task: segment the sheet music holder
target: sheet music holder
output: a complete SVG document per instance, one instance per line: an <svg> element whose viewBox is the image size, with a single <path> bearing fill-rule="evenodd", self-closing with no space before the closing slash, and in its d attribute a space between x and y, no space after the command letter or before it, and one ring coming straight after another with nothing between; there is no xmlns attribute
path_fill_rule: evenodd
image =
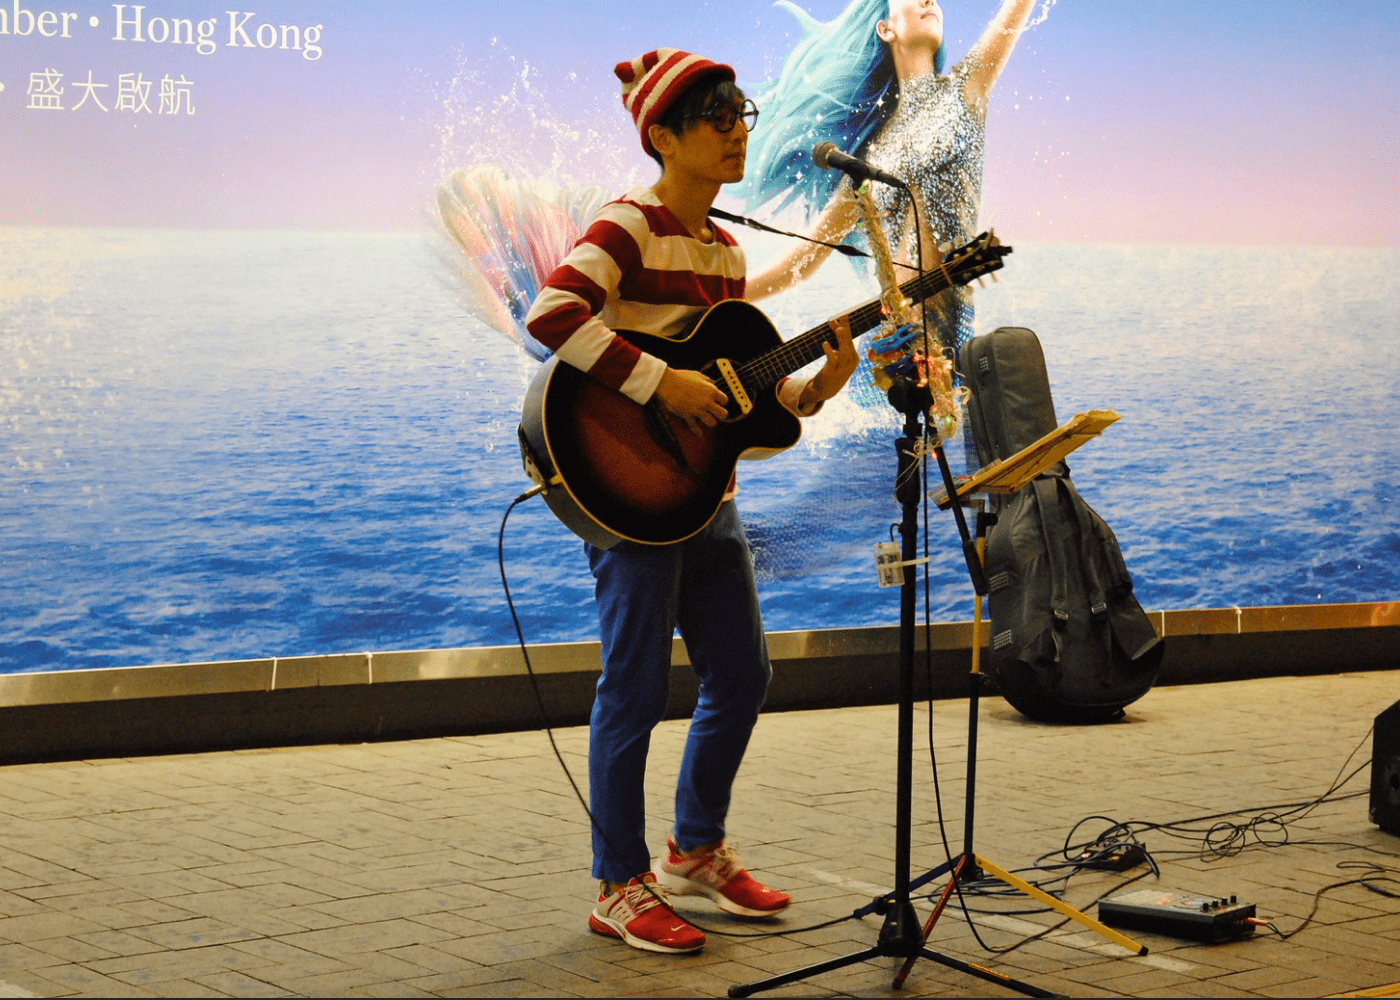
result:
<svg viewBox="0 0 1400 1000"><path fill-rule="evenodd" d="M1006 460L993 462L957 485L957 497L975 494L1012 494L1042 472L1093 438L1120 418L1113 410L1092 410L1079 414ZM946 488L941 488L933 495L938 507L946 510L949 504Z"/></svg>

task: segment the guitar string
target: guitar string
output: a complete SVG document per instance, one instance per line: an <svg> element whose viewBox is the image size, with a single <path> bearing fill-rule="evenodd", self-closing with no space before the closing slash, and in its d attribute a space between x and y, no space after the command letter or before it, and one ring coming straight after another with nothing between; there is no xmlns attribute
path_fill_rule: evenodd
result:
<svg viewBox="0 0 1400 1000"><path fill-rule="evenodd" d="M741 378L749 385L751 375L760 385L765 385L803 367L821 356L820 344L830 336L829 327L825 324L806 332L740 367ZM861 328L861 333L878 323L879 308L877 303L868 303L850 312L852 326Z"/></svg>
<svg viewBox="0 0 1400 1000"><path fill-rule="evenodd" d="M742 373L765 377L785 375L819 358L820 345L830 335L829 327L824 324L809 331L741 367ZM945 288L957 283L948 272L947 266L943 264L938 271L930 272L906 284L902 290L923 299L944 289L930 289L926 286L942 282ZM859 326L862 332L877 324L881 311L878 301L871 301L849 313L853 326ZM969 280L982 265L980 263L969 272Z"/></svg>

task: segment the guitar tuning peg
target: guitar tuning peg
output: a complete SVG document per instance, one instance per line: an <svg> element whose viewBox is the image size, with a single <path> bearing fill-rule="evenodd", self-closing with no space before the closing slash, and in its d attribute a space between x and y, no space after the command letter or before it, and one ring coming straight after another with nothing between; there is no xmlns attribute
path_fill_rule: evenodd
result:
<svg viewBox="0 0 1400 1000"><path fill-rule="evenodd" d="M984 276L980 276L976 279L976 283L979 288L985 287Z"/></svg>
<svg viewBox="0 0 1400 1000"><path fill-rule="evenodd" d="M991 282L995 283L999 283L999 279L996 272L994 271L990 273Z"/></svg>
<svg viewBox="0 0 1400 1000"><path fill-rule="evenodd" d="M937 248L940 253L946 255L953 249L953 245L949 242L946 242L939 244Z"/></svg>

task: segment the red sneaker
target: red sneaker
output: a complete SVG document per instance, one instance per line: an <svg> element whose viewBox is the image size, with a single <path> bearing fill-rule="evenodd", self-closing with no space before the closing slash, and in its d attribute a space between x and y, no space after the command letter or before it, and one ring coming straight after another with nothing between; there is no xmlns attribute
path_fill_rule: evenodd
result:
<svg viewBox="0 0 1400 1000"><path fill-rule="evenodd" d="M658 881L676 895L704 895L712 899L724 912L747 917L768 917L784 911L790 905L791 895L773 889L753 879L739 863L732 850L722 842L696 851L693 856L684 856L678 851L673 839L668 839L668 855L658 861L655 871Z"/></svg>
<svg viewBox="0 0 1400 1000"><path fill-rule="evenodd" d="M603 935L620 938L633 948L666 953L684 953L698 951L706 943L705 935L676 914L669 904L665 887L657 883L654 875L649 872L630 881L618 891L609 893L606 881L602 884L597 905L589 919L590 930Z"/></svg>

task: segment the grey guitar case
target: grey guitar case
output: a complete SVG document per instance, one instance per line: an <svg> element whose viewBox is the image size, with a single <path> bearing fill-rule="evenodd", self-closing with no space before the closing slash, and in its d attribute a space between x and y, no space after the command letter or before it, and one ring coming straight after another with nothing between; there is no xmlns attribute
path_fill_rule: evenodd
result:
<svg viewBox="0 0 1400 1000"><path fill-rule="evenodd" d="M1067 464L1060 461L1010 497L993 498L997 521L988 531L984 565L989 584L990 632L989 676L1000 692L1020 713L1035 719L1086 722L1110 719L1149 690L1157 678L1164 647L1133 593L1133 584L1112 530L1077 494ZM972 393L967 410L981 465L1005 459L1057 427L1044 357L1038 338L1030 329L1005 327L969 341L959 353L959 368Z"/></svg>

